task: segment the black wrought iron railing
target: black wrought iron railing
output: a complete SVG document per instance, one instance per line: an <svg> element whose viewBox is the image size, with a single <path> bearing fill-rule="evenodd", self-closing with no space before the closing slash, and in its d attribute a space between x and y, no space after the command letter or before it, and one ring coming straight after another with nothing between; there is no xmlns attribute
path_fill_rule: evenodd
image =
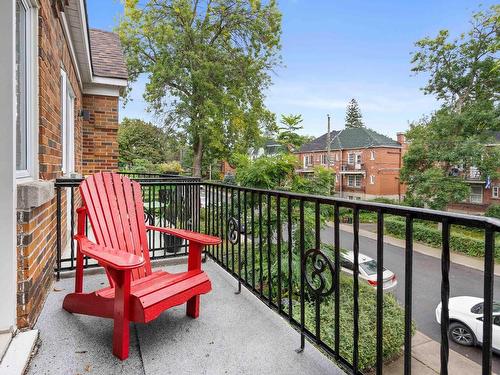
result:
<svg viewBox="0 0 500 375"><path fill-rule="evenodd" d="M141 181L147 219L160 225L181 227L219 236L224 240L221 244L206 249L208 256L238 280L238 291L244 286L271 308L288 320L300 333L299 352L303 350L306 338L332 357L349 373L358 374L369 368L374 368L377 374L383 374L383 363L389 359L384 334L397 317L386 315L397 312L391 304L394 298L384 292L384 221L389 216L402 218L405 226L404 268L404 297L399 307L401 322L394 323L402 328L401 337L392 336L389 340L400 340L393 355L403 353L405 374L411 374L411 341L414 330L412 315L414 283L414 262L413 257L414 225L423 221L440 224L441 236L441 265L439 286L442 305L441 322L441 374L448 374L449 342L449 327L448 302L450 295L450 229L456 225L471 228L482 234L484 242L484 275L482 291L484 299L484 311L482 357L482 374L490 374L492 366L492 332L495 235L500 232L499 221L489 218L377 203L250 188L206 182L150 179ZM369 288L360 277L360 215L372 212L376 218L376 290ZM352 273L340 273L344 250L341 246L341 211L349 210L352 220ZM185 244L172 244L149 233L150 252L153 259L187 254ZM69 202L73 206L76 200L74 190L80 181L72 180L58 180L58 239L62 237L62 190L70 187ZM74 250L70 249L66 257L62 257L62 244L58 244L58 261L57 272L74 267ZM374 342L362 342L366 339L365 323L369 319L373 324ZM372 356L364 354L366 347L371 345ZM373 298L373 306L367 306L365 298ZM181 251L171 252L178 245L183 247Z"/></svg>

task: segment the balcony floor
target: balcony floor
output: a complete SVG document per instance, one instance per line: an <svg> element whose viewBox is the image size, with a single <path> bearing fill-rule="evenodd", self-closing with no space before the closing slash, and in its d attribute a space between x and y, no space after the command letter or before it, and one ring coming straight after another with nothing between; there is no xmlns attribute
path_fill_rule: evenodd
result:
<svg viewBox="0 0 500 375"><path fill-rule="evenodd" d="M165 312L156 320L147 325L141 324L131 324L130 357L122 363L111 354L112 320L67 313L61 308L64 295L73 289L73 278L67 278L55 283L36 325L40 332L41 344L28 369L27 374L202 374L210 375L229 374L345 374L335 364L306 342L305 352L298 354L294 351L300 343L299 334L285 321L244 288L241 295L233 294L238 283L219 266L209 260L203 267L212 279L213 291L202 297L200 317L196 320L185 316L185 305L178 306ZM85 290L95 290L108 284L104 274L85 275ZM186 265L168 266L169 271L179 271L185 269Z"/></svg>

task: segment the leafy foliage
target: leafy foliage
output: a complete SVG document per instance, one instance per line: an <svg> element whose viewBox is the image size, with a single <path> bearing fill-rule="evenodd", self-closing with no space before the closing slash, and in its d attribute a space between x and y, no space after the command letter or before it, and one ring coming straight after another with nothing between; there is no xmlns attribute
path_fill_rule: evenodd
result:
<svg viewBox="0 0 500 375"><path fill-rule="evenodd" d="M459 233L454 233L452 232L450 236L450 249L453 251L463 253L470 256L484 256L484 240ZM414 240L436 247L442 248L442 234L440 230L435 227L431 227L422 223L413 223L413 235ZM405 230L406 226L405 221L400 218L389 218L385 220L385 228L386 232L399 238L405 238ZM497 244L495 254L496 259L500 259L500 247Z"/></svg>
<svg viewBox="0 0 500 375"><path fill-rule="evenodd" d="M500 219L500 204L493 204L489 206L485 213L485 216L491 217L495 218Z"/></svg>
<svg viewBox="0 0 500 375"><path fill-rule="evenodd" d="M147 74L148 80L144 96L151 110L164 118L167 125L185 132L193 151L193 175L201 176L202 157L224 158L234 151L246 151L254 139L260 135L261 129L274 124L274 116L264 105L264 91L271 83L269 71L280 63L281 16L275 0L264 2L253 0L181 0L149 1L126 0L118 31L124 48L131 83L142 74Z"/></svg>
<svg viewBox="0 0 500 375"><path fill-rule="evenodd" d="M346 128L355 128L364 127L364 125L362 119L362 115L359 106L357 102L353 97L348 104L346 112L345 125Z"/></svg>
<svg viewBox="0 0 500 375"><path fill-rule="evenodd" d="M168 137L164 131L151 123L136 119L123 118L118 130L119 162L123 165L131 165L135 159L140 159L145 160L153 164L163 163L174 157L174 153L177 147L177 142L176 137Z"/></svg>
<svg viewBox="0 0 500 375"><path fill-rule="evenodd" d="M282 115L281 120L281 126L278 127L277 132L278 130L277 141L280 143L290 152L296 151L305 143L309 141L311 137L298 134L297 131L303 128L301 124L303 120L301 115L294 115L290 114L288 115Z"/></svg>
<svg viewBox="0 0 500 375"><path fill-rule="evenodd" d="M413 72L429 74L429 80L423 89L426 94L434 94L442 103L442 107L430 116L414 123L406 134L410 144L408 151L404 157L404 163L401 173L402 180L408 184L407 198L415 204L420 206L426 204L433 208L443 209L447 204L463 201L470 192L470 186L464 181L463 176L472 167L477 167L483 177L497 178L500 165L500 149L487 146L493 133L500 130L500 108L498 104L498 95L500 91L499 64L496 56L500 47L498 42L499 28L500 6L494 6L487 11L473 14L471 30L457 39L449 41L449 32L445 30L441 31L436 38L424 38L416 43L418 50L413 56Z"/></svg>

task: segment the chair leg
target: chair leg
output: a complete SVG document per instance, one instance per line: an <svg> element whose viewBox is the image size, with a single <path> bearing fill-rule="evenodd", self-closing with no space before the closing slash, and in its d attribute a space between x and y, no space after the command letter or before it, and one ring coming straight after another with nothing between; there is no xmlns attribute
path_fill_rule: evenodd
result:
<svg viewBox="0 0 500 375"><path fill-rule="evenodd" d="M187 315L195 319L199 317L200 299L200 295L196 295L188 300L187 302L186 311Z"/></svg>
<svg viewBox="0 0 500 375"><path fill-rule="evenodd" d="M113 317L114 321L113 342L113 354L121 360L127 359L129 355L129 339L130 335L129 318L130 283L130 271L124 271L113 273L112 277L115 282L115 294L114 313Z"/></svg>

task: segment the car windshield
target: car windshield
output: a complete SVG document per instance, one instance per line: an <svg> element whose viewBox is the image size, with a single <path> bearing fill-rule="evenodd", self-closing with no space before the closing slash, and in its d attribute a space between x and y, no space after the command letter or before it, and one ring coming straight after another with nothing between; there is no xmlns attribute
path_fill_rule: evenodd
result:
<svg viewBox="0 0 500 375"><path fill-rule="evenodd" d="M360 263L360 267L366 274L370 276L376 274L377 272L377 262L374 260L369 260L369 261L362 263ZM384 272L386 270L384 266L383 269Z"/></svg>
<svg viewBox="0 0 500 375"><path fill-rule="evenodd" d="M471 312L475 314L482 314L483 312L483 302L482 302L475 305L471 308ZM500 313L500 303L495 301L493 303L493 313Z"/></svg>

